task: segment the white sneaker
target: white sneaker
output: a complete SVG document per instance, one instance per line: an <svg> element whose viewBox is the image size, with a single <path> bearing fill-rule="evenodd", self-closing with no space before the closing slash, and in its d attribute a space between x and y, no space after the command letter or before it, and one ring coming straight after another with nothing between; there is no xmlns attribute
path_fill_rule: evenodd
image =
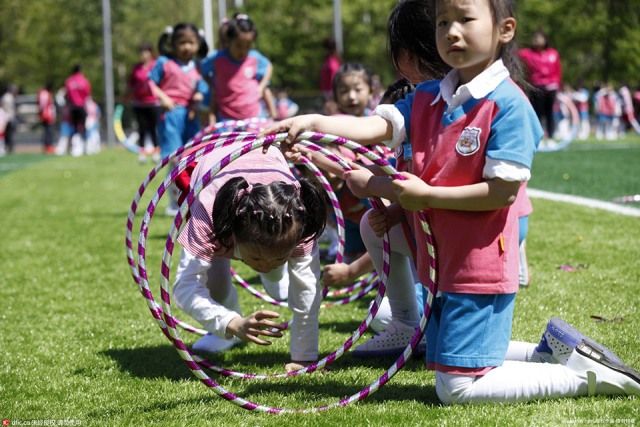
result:
<svg viewBox="0 0 640 427"><path fill-rule="evenodd" d="M375 317L372 320L369 326L371 330L379 334L383 332L388 326L392 319L391 309L389 302L388 297L384 296L382 300L379 307ZM368 307L370 308L373 303L373 300Z"/></svg>
<svg viewBox="0 0 640 427"><path fill-rule="evenodd" d="M55 154L59 156L66 155L67 153L69 142L69 138L67 137L62 137L62 135L59 139L55 149Z"/></svg>
<svg viewBox="0 0 640 427"><path fill-rule="evenodd" d="M610 359L606 355L584 341L582 341L575 349L568 360L566 366L582 375L585 375L588 382L588 395L636 395L640 396L640 373L634 370L621 362L617 362Z"/></svg>
<svg viewBox="0 0 640 427"><path fill-rule="evenodd" d="M177 205L169 204L165 209L165 215L171 217L175 217L177 214L179 210L179 208Z"/></svg>
<svg viewBox="0 0 640 427"><path fill-rule="evenodd" d="M222 338L212 334L207 334L201 338L192 345L192 350L196 352L200 352L213 353L223 352L230 349L241 342L238 338L234 337L230 339Z"/></svg>
<svg viewBox="0 0 640 427"><path fill-rule="evenodd" d="M416 329L397 320L391 320L382 333L376 335L368 341L356 347L352 353L356 357L369 357L396 356L400 355L409 343ZM414 351L415 355L425 354L426 349L426 339L423 337Z"/></svg>
<svg viewBox="0 0 640 427"><path fill-rule="evenodd" d="M77 134L75 134L71 139L71 155L74 157L79 157L83 155L85 150L85 142L83 138Z"/></svg>

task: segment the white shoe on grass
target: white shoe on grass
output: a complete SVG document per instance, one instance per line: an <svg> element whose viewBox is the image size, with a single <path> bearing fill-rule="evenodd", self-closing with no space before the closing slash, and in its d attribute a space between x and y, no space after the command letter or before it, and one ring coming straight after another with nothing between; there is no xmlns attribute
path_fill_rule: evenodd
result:
<svg viewBox="0 0 640 427"><path fill-rule="evenodd" d="M207 334L201 338L192 345L192 350L196 352L217 353L226 351L230 349L242 341L235 337L228 339L222 338L212 334Z"/></svg>
<svg viewBox="0 0 640 427"><path fill-rule="evenodd" d="M605 354L589 344L585 341L581 341L576 347L568 359L566 366L575 371L580 375L584 375L588 383L588 395L635 395L640 396L640 373L621 362L610 359Z"/></svg>
<svg viewBox="0 0 640 427"><path fill-rule="evenodd" d="M404 350L409 343L415 331L415 327L410 326L397 320L391 320L383 332L376 335L366 342L356 347L352 353L356 357L371 357L394 356L399 356ZM426 349L426 339L423 337L414 351L414 355L420 355L425 353Z"/></svg>

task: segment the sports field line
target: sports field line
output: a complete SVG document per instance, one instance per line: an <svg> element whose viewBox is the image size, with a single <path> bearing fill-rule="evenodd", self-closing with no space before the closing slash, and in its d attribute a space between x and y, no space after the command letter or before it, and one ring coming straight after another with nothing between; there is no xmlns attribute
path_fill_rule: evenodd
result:
<svg viewBox="0 0 640 427"><path fill-rule="evenodd" d="M531 188L527 188L527 193L530 197L562 202L567 203L604 210L627 216L640 217L640 209L638 208L623 206L613 203L579 196L556 193Z"/></svg>

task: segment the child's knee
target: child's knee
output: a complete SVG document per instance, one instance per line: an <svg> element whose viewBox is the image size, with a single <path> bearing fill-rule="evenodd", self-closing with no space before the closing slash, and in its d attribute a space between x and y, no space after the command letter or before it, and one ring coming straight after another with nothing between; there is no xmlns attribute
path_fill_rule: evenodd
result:
<svg viewBox="0 0 640 427"><path fill-rule="evenodd" d="M436 372L436 394L441 402L448 405L469 403L469 399L470 389L475 379L475 377L448 374L441 372Z"/></svg>

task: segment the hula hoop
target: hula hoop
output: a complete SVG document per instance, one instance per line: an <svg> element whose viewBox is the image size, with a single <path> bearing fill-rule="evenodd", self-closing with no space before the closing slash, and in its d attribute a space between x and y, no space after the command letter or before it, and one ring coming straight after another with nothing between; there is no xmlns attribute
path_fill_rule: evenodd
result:
<svg viewBox="0 0 640 427"><path fill-rule="evenodd" d="M300 162L311 171L322 186L330 200L336 217L338 240L338 247L335 263L342 263L344 258L345 227L344 218L340 206L339 201L332 187L322 172L309 160L305 157L301 157ZM327 286L323 287L323 299L327 297L338 297L355 291L363 288L367 291L361 291L356 294L338 301L323 304L323 307L329 307L339 305L343 305L357 300L365 296L368 292L377 287L375 280L377 277L377 273L372 275L367 275L363 280L358 280L353 284L347 287L330 291ZM232 276L240 286L246 290L252 295L274 306L289 307L285 301L278 301L254 288L232 269L231 270ZM317 150L344 168L349 168L348 164L343 158L336 154L323 149Z"/></svg>
<svg viewBox="0 0 640 427"><path fill-rule="evenodd" d="M185 199L180 207L180 215L176 214L168 239L165 249L161 271L167 278L167 285L161 294L163 301L169 298L168 283L169 267L175 240L178 230L188 210L195 200L196 196L212 179L220 170L242 155L256 148L262 148L273 142L262 138L258 140L254 139L225 157L222 162L203 175L202 179L196 183ZM148 299L153 297L149 288L147 276L145 248L149 225L151 218L160 199L173 180L193 159L206 154L215 148L235 142L237 138L231 138L227 140L218 140L214 143L200 148L181 160L159 187L153 198L150 202L140 226L140 233L138 241L138 276L144 296ZM370 308L368 317L360 324L358 329L342 348L326 357L314 365L285 374L265 375L248 374L232 371L222 367L206 366L220 372L230 372L235 376L243 378L266 378L294 376L303 373L310 373L331 363L338 358L356 342L365 332L377 312L386 289L383 285L379 284L376 298ZM325 149L307 141L299 142L337 162L343 161ZM197 330L191 326L172 317L173 322L184 329ZM168 326L166 309L158 311L157 304L153 301L157 313L163 312L164 326ZM389 252L385 251L383 263L388 266ZM173 335L170 340L175 341ZM348 168L346 161L344 165Z"/></svg>
<svg viewBox="0 0 640 427"><path fill-rule="evenodd" d="M134 219L139 202L150 181L157 175L158 171L165 167L171 160L181 156L195 146L197 150L189 153L187 157L182 157L179 163L161 185L155 197L160 197L179 173L183 171L189 163L219 147L232 144L236 142L246 140L255 140L255 135L246 133L227 133L225 134L211 134L194 140L163 160L160 164L153 168L139 188L130 208L127 223L127 231L125 242L127 249L127 258L134 280L140 287L141 292L146 299L151 293L147 286L143 286L137 270L132 249L132 238L131 233ZM177 324L186 331L206 336L207 331L176 319ZM325 155L348 168L348 164L342 159L337 157L332 153L316 146L316 150L320 151ZM162 312L154 301L147 301L152 315L156 318ZM355 300L362 296L362 292L357 295L332 304L330 306L345 304ZM141 226L141 234L148 220L146 216ZM212 144L207 145L207 141L214 139ZM355 288L353 286L345 289ZM367 291L373 288L369 287Z"/></svg>
<svg viewBox="0 0 640 427"><path fill-rule="evenodd" d="M257 132L261 130L266 125L273 123L272 119L260 117L251 118L242 120L225 120L217 122L202 129L195 135L193 139L198 139L208 134L226 132L246 132L250 130Z"/></svg>
<svg viewBox="0 0 640 427"><path fill-rule="evenodd" d="M173 248L173 241L189 204L193 202L196 188L199 192L205 184L205 178L214 176L223 166L219 165L216 171L209 171L187 197L175 219L165 247L165 253L163 257L162 276L162 310L158 307L148 287L146 270L144 266L145 242L148 225L141 225L141 239L138 244L139 262L138 268L139 276L135 271L135 264L131 252L130 234L137 203L135 198L127 222L127 253L133 276L148 304L151 312L165 334L173 343L179 354L185 361L196 377L222 397L246 409L272 413L297 412L317 412L340 406L344 406L367 397L385 384L404 364L419 341L426 325L436 288L435 279L435 252L430 230L423 213L418 214L427 238L427 249L430 260L429 279L427 285L429 290L425 304L425 310L419 326L404 352L382 376L358 393L330 405L304 409L294 409L276 408L260 405L241 398L227 391L201 371L201 365L207 367L199 357L194 359L175 328L178 322L171 314L168 288L170 259ZM368 157L396 179L403 179L387 162L360 146L344 139L327 135L308 133L302 137L322 142L331 142L348 147ZM218 142L218 145L227 145L238 139L254 140L254 142L243 147L234 153L238 156L262 146L267 146L278 140L278 135L255 141L255 137L237 135ZM180 167L175 167L171 174L160 186L145 215L145 220L147 224L153 214L158 201L166 190L167 182L176 176ZM389 270L388 257L389 249L388 236L385 236L384 245L386 257L384 261L383 275L378 296L384 292L384 283L387 279ZM319 363L301 370L288 373L284 376L296 376L304 371L311 372L321 367ZM375 300L364 323L372 317L371 313L377 310ZM350 338L336 354L353 343ZM179 154L184 151L184 147L175 152ZM162 160L165 165L171 156ZM212 145L199 150L205 152ZM286 135L282 133L279 137L281 141ZM154 170L147 179L153 178ZM144 183L138 193L144 190ZM181 164L190 160L186 159Z"/></svg>
<svg viewBox="0 0 640 427"><path fill-rule="evenodd" d="M138 154L140 148L135 144L131 144L124 130L122 123L122 118L124 111L124 106L121 104L117 104L114 110L113 127L116 138L127 150L135 154Z"/></svg>
<svg viewBox="0 0 640 427"><path fill-rule="evenodd" d="M576 138L579 132L580 126L580 119L578 110L571 98L563 93L557 93L556 97L557 101L568 109L571 123L571 130L565 139L559 141L552 146L545 146L541 145L538 147L538 151L543 152L552 152L566 149Z"/></svg>

